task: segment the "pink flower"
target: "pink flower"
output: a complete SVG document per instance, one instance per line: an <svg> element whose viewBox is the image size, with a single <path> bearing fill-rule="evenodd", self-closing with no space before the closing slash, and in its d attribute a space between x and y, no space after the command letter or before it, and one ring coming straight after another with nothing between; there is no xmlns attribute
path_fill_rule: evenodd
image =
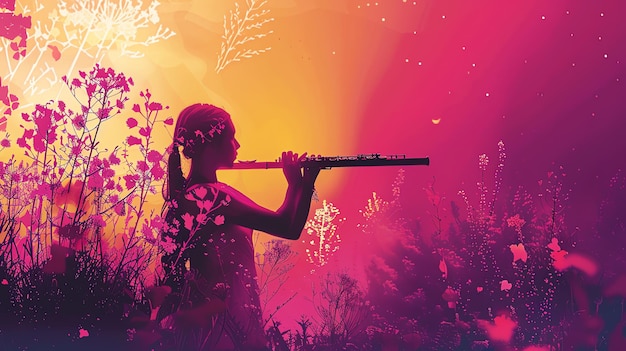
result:
<svg viewBox="0 0 626 351"><path fill-rule="evenodd" d="M478 326L485 330L489 339L492 341L498 341L508 343L511 339L517 326L517 322L513 321L507 314L501 314L494 318L493 322L482 320L478 320Z"/></svg>
<svg viewBox="0 0 626 351"><path fill-rule="evenodd" d="M88 179L87 186L94 189L101 188L104 186L104 180L101 175L100 175L96 173L91 175Z"/></svg>
<svg viewBox="0 0 626 351"><path fill-rule="evenodd" d="M79 331L79 338L89 337L87 336L89 336L89 332L86 330L81 328Z"/></svg>
<svg viewBox="0 0 626 351"><path fill-rule="evenodd" d="M106 223L101 214L100 216L99 214L92 217L91 217L93 221L96 226L105 227L106 225Z"/></svg>
<svg viewBox="0 0 626 351"><path fill-rule="evenodd" d="M136 145L141 145L142 143L141 139L138 138L134 136L130 136L127 138L127 142L129 146Z"/></svg>
<svg viewBox="0 0 626 351"><path fill-rule="evenodd" d="M146 162L144 161L138 161L137 163L137 167L140 171L144 172L148 170L149 168Z"/></svg>
<svg viewBox="0 0 626 351"><path fill-rule="evenodd" d="M124 175L123 178L125 181L125 185L128 190L132 189L136 186L136 182L139 178L139 176L135 174L134 175L126 174L128 175Z"/></svg>
<svg viewBox="0 0 626 351"><path fill-rule="evenodd" d="M114 206L114 210L116 214L120 216L124 216L126 213L125 209L125 205L123 202L119 202L118 204Z"/></svg>
<svg viewBox="0 0 626 351"><path fill-rule="evenodd" d="M81 128L85 127L85 121L82 115L77 115L72 121L73 125L79 128Z"/></svg>
<svg viewBox="0 0 626 351"><path fill-rule="evenodd" d="M120 164L120 159L116 157L117 156L113 153L111 153L111 155L109 157L109 161L112 165L116 165Z"/></svg>
<svg viewBox="0 0 626 351"><path fill-rule="evenodd" d="M148 151L147 160L153 163L159 162L162 158L162 157L161 153L155 150L151 150L149 153Z"/></svg>
<svg viewBox="0 0 626 351"><path fill-rule="evenodd" d="M192 230L193 226L194 216L189 214L190 213L186 213L184 214L183 214L182 218L184 222L184 227L189 230Z"/></svg>
<svg viewBox="0 0 626 351"><path fill-rule="evenodd" d="M217 215L213 221L216 225L223 225L225 222L225 217L222 215Z"/></svg>
<svg viewBox="0 0 626 351"><path fill-rule="evenodd" d="M149 127L142 127L141 129L140 127L139 134L146 137L148 137L149 136L151 132L151 128Z"/></svg>
<svg viewBox="0 0 626 351"><path fill-rule="evenodd" d="M132 117L129 117L126 121L127 126L132 129L138 125L138 123L136 119ZM137 104L136 106L138 106Z"/></svg>
<svg viewBox="0 0 626 351"><path fill-rule="evenodd" d="M156 102L153 102L148 105L149 109L153 111L158 111L163 109L162 105L161 104Z"/></svg>
<svg viewBox="0 0 626 351"><path fill-rule="evenodd" d="M158 180L163 179L164 175L165 177L165 172L163 168L158 164L155 164L150 170L151 173L155 180Z"/></svg>
<svg viewBox="0 0 626 351"><path fill-rule="evenodd" d="M206 224L207 218L206 214L204 213L200 213L196 216L196 220L197 220L199 224Z"/></svg>

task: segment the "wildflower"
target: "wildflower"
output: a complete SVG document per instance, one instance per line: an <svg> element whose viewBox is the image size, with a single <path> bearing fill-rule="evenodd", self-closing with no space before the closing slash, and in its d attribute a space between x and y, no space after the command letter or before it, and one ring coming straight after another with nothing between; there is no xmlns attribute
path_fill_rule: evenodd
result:
<svg viewBox="0 0 626 351"><path fill-rule="evenodd" d="M184 227L189 230L190 230L193 228L194 216L188 213L186 213L182 215L182 218L184 222Z"/></svg>
<svg viewBox="0 0 626 351"><path fill-rule="evenodd" d="M219 215L217 216L216 216L214 220L213 220L216 225L223 225L225 222L225 217L223 215Z"/></svg>

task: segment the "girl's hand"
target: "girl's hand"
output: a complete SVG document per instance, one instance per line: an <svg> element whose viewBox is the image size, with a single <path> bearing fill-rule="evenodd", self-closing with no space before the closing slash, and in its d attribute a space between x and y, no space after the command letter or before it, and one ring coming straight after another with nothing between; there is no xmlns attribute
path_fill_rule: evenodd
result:
<svg viewBox="0 0 626 351"><path fill-rule="evenodd" d="M306 187L307 186L313 187L317 177L318 176L321 169L320 167L316 166L312 166L310 167L306 167L304 168L303 177L303 183Z"/></svg>
<svg viewBox="0 0 626 351"><path fill-rule="evenodd" d="M298 154L291 151L287 151L282 153L283 172L287 181L289 185L301 185L303 180L303 175L302 175L300 162L306 160L306 153L299 156Z"/></svg>

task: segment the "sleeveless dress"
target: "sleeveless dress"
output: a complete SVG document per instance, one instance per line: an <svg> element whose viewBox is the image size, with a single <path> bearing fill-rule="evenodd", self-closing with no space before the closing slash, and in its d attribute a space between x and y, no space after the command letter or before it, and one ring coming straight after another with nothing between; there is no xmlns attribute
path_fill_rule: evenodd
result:
<svg viewBox="0 0 626 351"><path fill-rule="evenodd" d="M170 265L171 284L175 290L185 286L192 306L206 305L218 301L226 309L212 308L205 309L203 318L211 318L210 328L205 328L206 337L203 349L215 351L230 350L265 350L266 341L262 326L262 319L252 239L252 230L229 222L228 218L223 214L223 209L231 200L229 193L235 190L222 183L210 183L191 186L176 205L175 215L170 220L176 228L170 232L172 239L166 239L176 243L177 247L174 253L168 257L163 256L163 262L172 265L174 257L178 257L175 267ZM188 277L181 281L181 275Z"/></svg>

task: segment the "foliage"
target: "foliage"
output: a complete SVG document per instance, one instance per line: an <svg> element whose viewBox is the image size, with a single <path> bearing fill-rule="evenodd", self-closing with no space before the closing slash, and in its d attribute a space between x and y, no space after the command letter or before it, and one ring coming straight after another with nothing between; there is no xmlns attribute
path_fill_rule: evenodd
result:
<svg viewBox="0 0 626 351"><path fill-rule="evenodd" d="M270 11L263 8L267 3L267 0L246 0L245 9L243 13L238 2L235 2L235 11L231 10L229 18L224 14L222 42L217 64L215 69L217 73L221 73L230 63L241 61L241 59L253 57L269 51L270 47L258 49L245 48L245 45L253 41L263 38L274 32L271 30L264 32L262 30L265 25L275 20L271 17L267 17Z"/></svg>
<svg viewBox="0 0 626 351"><path fill-rule="evenodd" d="M437 191L434 180L424 191L431 208L432 230L415 219L407 219L401 201L404 173L400 171L392 186L393 198L388 201L374 192L361 212L364 222L359 227L371 253L362 283L349 274L331 268L341 243L336 222L343 222L338 209L326 200L306 227L308 236L301 248L308 261L330 272L312 283L314 316L302 315L296 322L299 330L285 330L276 313L294 298L294 294L277 302L278 293L290 278L299 249L283 241L269 241L255 258L268 342L272 350L477 350L522 349L563 350L579 347L611 348L623 343L625 280L623 272L625 227L623 214L626 180L620 171L612 178L599 211L595 231L583 235L568 226L566 215L570 192L564 184L565 167L555 167L539 183L539 194L523 187L503 187L505 148L501 141L492 179L488 154L479 155L477 193L463 189L453 201ZM186 268L186 249L198 244L198 229L210 221L218 227L225 220L212 212L230 201L208 192L191 194L199 209L180 218L188 236L176 242L158 236L169 231L162 216L149 207L150 197L159 195L159 185L165 178L165 150L154 150L154 128L172 126L174 118L163 115L169 108L154 100L149 90L133 94L133 79L97 64L89 71L61 79L75 100L41 103L21 115L21 133L13 143L23 154L12 154L0 161L0 340L9 348L67 348L198 349L209 349L217 335L230 335L240 350L246 333L233 319L222 318L229 286L218 286L209 296L203 295L201 275ZM114 121L127 126L121 145L110 150L103 146L105 129ZM20 105L17 98L0 84L0 101L12 112ZM173 269L182 274L180 290L153 283L167 281ZM170 268L157 264L160 257L172 258ZM7 135L0 145L6 150L12 143ZM0 120L0 131L7 122Z"/></svg>
<svg viewBox="0 0 626 351"><path fill-rule="evenodd" d="M145 273L162 250L155 235L159 228L160 216L145 211L148 195L157 194L157 184L165 176L163 153L153 149L152 131L159 124L172 124L172 119L159 120L159 113L168 108L153 100L148 90L139 93L142 104L131 104L134 116L127 119L130 133L123 145L111 151L100 146L103 126L129 112L133 81L122 73L95 65L90 72L80 72L77 78L62 78L74 97L76 105L59 101L35 106L31 112L22 114L22 134L15 143L24 153L20 161L15 154L0 164L0 258L8 289L5 312L12 316L27 330L37 330L53 323L55 328L97 334L97 328L119 328L119 321L128 315L129 308L143 309L143 293L150 277ZM64 322L59 324L59 315Z"/></svg>
<svg viewBox="0 0 626 351"><path fill-rule="evenodd" d="M94 1L86 0L60 1L54 6L48 6L37 0L31 1L23 1L9 0L6 5L11 12L6 14L0 13L7 22L11 22L6 33L0 32L0 51L5 59L0 61L5 81L13 83L21 88L24 95L33 96L49 90L57 84L65 72L58 71L58 67L64 67L66 76L73 76L78 64L86 61L88 65L101 64L105 55L113 51L118 51L120 55L134 58L143 56L142 51L136 48L152 45L176 34L169 29L159 25L156 29L152 28L160 21L157 9L159 1L152 1L145 7L142 1L116 1L110 0Z"/></svg>

